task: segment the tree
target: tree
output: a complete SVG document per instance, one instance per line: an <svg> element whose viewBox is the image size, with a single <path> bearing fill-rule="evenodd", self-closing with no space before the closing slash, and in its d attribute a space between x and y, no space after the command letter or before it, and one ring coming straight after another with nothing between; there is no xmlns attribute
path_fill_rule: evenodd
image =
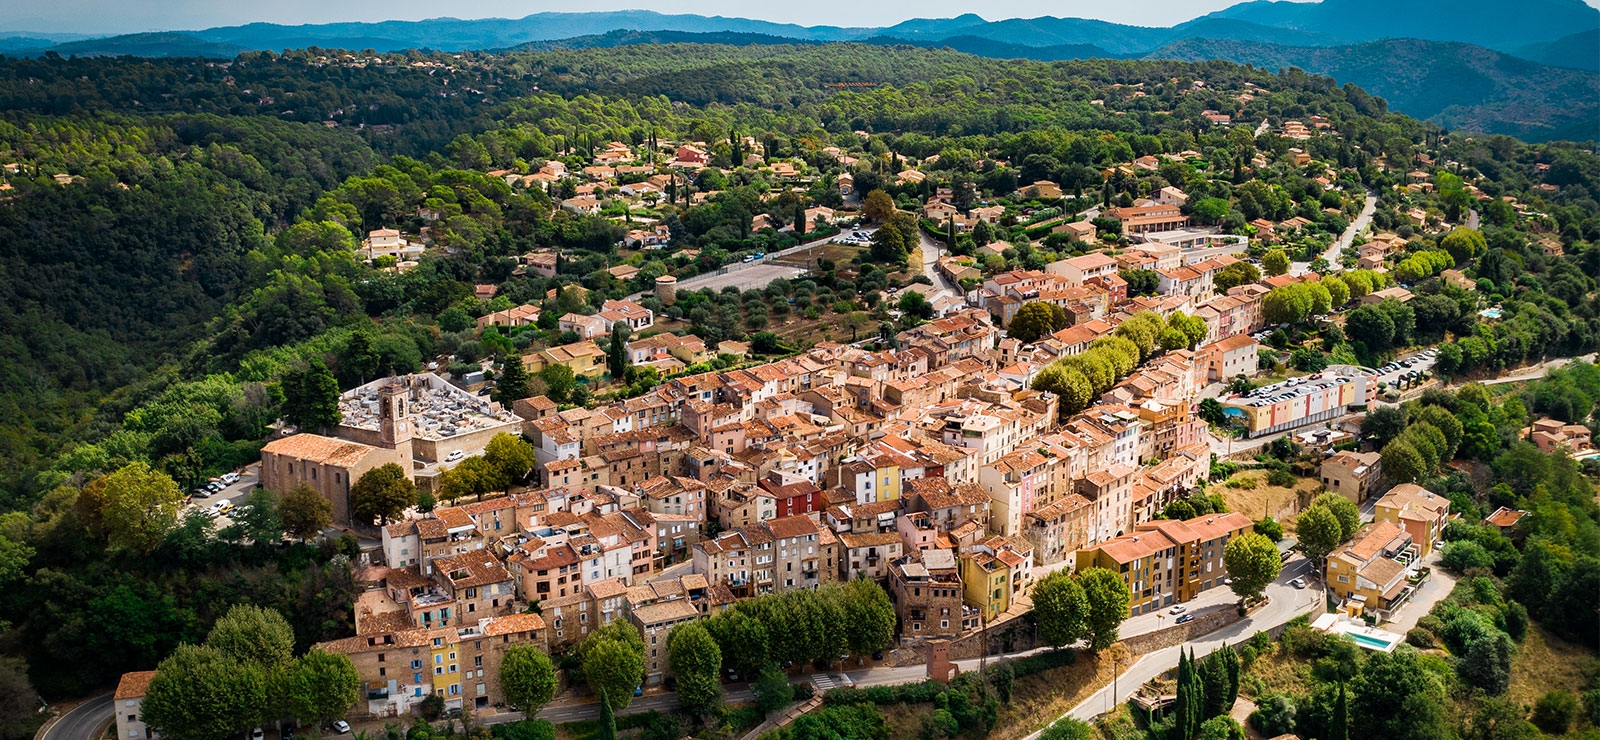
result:
<svg viewBox="0 0 1600 740"><path fill-rule="evenodd" d="M453 501L466 496L481 496L492 491L504 488L508 482L502 476L500 469L493 465L484 456L472 456L463 460L454 467L444 471L438 476L437 481L440 497L448 501Z"/></svg>
<svg viewBox="0 0 1600 740"><path fill-rule="evenodd" d="M751 686L758 707L764 715L769 715L773 712L788 706L794 700L795 692L794 688L788 681L787 675L774 663L762 670L757 679Z"/></svg>
<svg viewBox="0 0 1600 740"><path fill-rule="evenodd" d="M1071 717L1062 717L1044 729L1041 733L1039 740L1092 740L1095 736L1093 727L1081 720Z"/></svg>
<svg viewBox="0 0 1600 740"><path fill-rule="evenodd" d="M284 700L291 714L303 722L318 726L344 715L360 700L360 677L350 658L341 654L329 653L319 649L312 649L295 661L284 682Z"/></svg>
<svg viewBox="0 0 1600 740"><path fill-rule="evenodd" d="M529 474L537 463L536 453L533 446L520 437L504 433L500 433L495 435L485 447L483 456L486 462L494 469L496 478L494 489L503 488L510 484L523 481Z"/></svg>
<svg viewBox="0 0 1600 740"><path fill-rule="evenodd" d="M1487 242L1482 233L1475 229L1461 227L1453 230L1439 241L1439 246L1451 255L1456 264L1465 264L1481 253L1486 252L1488 248Z"/></svg>
<svg viewBox="0 0 1600 740"><path fill-rule="evenodd" d="M1080 572L1078 577L1088 601L1088 633L1091 650L1099 651L1109 647L1117 641L1119 626L1128 616L1130 595L1128 588L1119 575L1103 568L1090 568Z"/></svg>
<svg viewBox="0 0 1600 740"><path fill-rule="evenodd" d="M1494 557L1478 542L1462 540L1445 543L1440 560L1440 565L1458 574L1463 574L1472 569L1492 570L1495 563Z"/></svg>
<svg viewBox="0 0 1600 740"><path fill-rule="evenodd" d="M1341 542L1351 540L1362 526L1361 515L1359 509L1354 502L1338 493L1326 492L1318 496L1312 501L1311 506L1316 507L1325 507L1338 519L1341 531Z"/></svg>
<svg viewBox="0 0 1600 740"><path fill-rule="evenodd" d="M1320 284L1328 291L1330 298L1330 306L1339 308L1349 302L1351 291L1347 283L1339 275L1327 275L1321 279Z"/></svg>
<svg viewBox="0 0 1600 740"><path fill-rule="evenodd" d="M588 686L614 709L625 709L631 704L634 690L642 683L645 671L644 648L642 639L628 620L618 620L593 632L580 647L580 661L582 673Z"/></svg>
<svg viewBox="0 0 1600 740"><path fill-rule="evenodd" d="M1269 276L1285 275L1290 270L1290 261L1283 249L1273 249L1266 252L1261 261L1264 272Z"/></svg>
<svg viewBox="0 0 1600 740"><path fill-rule="evenodd" d="M1034 618L1037 625L1039 637L1043 642L1054 647L1061 647L1073 644L1084 637L1088 631L1089 604L1087 596L1082 585L1064 570L1057 570L1047 575L1036 584L1032 592Z"/></svg>
<svg viewBox="0 0 1600 740"><path fill-rule="evenodd" d="M492 396L494 400L509 408L515 401L532 396L531 378L520 356L513 355L504 361Z"/></svg>
<svg viewBox="0 0 1600 740"><path fill-rule="evenodd" d="M1145 296L1152 295L1158 290L1160 275L1154 271L1137 269L1119 271L1119 275L1128 283L1128 296Z"/></svg>
<svg viewBox="0 0 1600 740"><path fill-rule="evenodd" d="M332 510L331 503L307 483L299 482L284 495L279 505L279 511L285 533L303 542L316 536L332 524Z"/></svg>
<svg viewBox="0 0 1600 740"><path fill-rule="evenodd" d="M1225 716L1216 716L1205 721L1200 727L1195 740L1245 740L1245 735L1241 726L1232 718Z"/></svg>
<svg viewBox="0 0 1600 740"><path fill-rule="evenodd" d="M1396 483L1415 483L1425 478L1433 467L1411 442L1405 439L1397 439L1384 446L1381 452L1383 476Z"/></svg>
<svg viewBox="0 0 1600 740"><path fill-rule="evenodd" d="M703 626L697 622L686 622L673 627L667 635L667 649L669 669L674 679L678 700L691 714L706 715L719 703L721 696L719 673L721 665L721 654L717 644Z"/></svg>
<svg viewBox="0 0 1600 740"><path fill-rule="evenodd" d="M1429 740L1450 736L1444 714L1446 695L1443 681L1424 661L1422 655L1408 645L1402 645L1391 653L1373 653L1351 685L1349 702L1350 734L1356 737L1402 740Z"/></svg>
<svg viewBox="0 0 1600 740"><path fill-rule="evenodd" d="M1535 704L1530 718L1534 725L1549 735L1561 735L1567 732L1577 715L1577 700L1573 694L1563 689L1556 689L1545 694Z"/></svg>
<svg viewBox="0 0 1600 740"><path fill-rule="evenodd" d="M1349 312L1346 317L1345 333L1350 339L1364 343L1370 352L1381 352L1389 348L1396 336L1396 330L1393 320L1384 312L1374 305L1363 305Z"/></svg>
<svg viewBox="0 0 1600 740"><path fill-rule="evenodd" d="M1362 420L1361 429L1362 436L1370 440L1375 448L1381 449L1402 432L1409 423L1407 414L1403 407L1378 406L1368 411Z"/></svg>
<svg viewBox="0 0 1600 740"><path fill-rule="evenodd" d="M1296 521L1296 532L1300 548L1311 562L1315 564L1323 563L1327 556L1344 541L1340 522L1333 512L1326 507L1312 506L1302 512Z"/></svg>
<svg viewBox="0 0 1600 740"><path fill-rule="evenodd" d="M86 521L90 528L103 534L112 549L143 553L152 552L177 525L179 511L184 497L177 485L167 474L152 468L145 462L132 462L116 471L93 481L80 493L79 510L87 514Z"/></svg>
<svg viewBox="0 0 1600 740"><path fill-rule="evenodd" d="M1067 320L1064 310L1060 306L1050 303L1036 301L1028 303L1019 308L1007 328L1008 335L1025 343L1032 343L1042 337L1066 327Z"/></svg>
<svg viewBox="0 0 1600 740"><path fill-rule="evenodd" d="M339 388L337 381L319 357L314 357L309 361L286 370L280 380L280 385L284 398L282 409L283 417L290 423L302 429L323 429L335 427L340 423L342 417L338 406Z"/></svg>
<svg viewBox="0 0 1600 740"><path fill-rule="evenodd" d="M508 703L524 713L528 717L533 717L553 699L558 683L554 665L546 654L535 646L523 644L510 646L501 658L500 679L503 693Z"/></svg>
<svg viewBox="0 0 1600 740"><path fill-rule="evenodd" d="M1248 262L1240 261L1229 265L1218 272L1214 278L1214 285L1219 292L1225 293L1232 288L1257 282L1261 277L1261 271Z"/></svg>
<svg viewBox="0 0 1600 740"><path fill-rule="evenodd" d="M394 463L387 463L362 474L350 491L352 519L361 523L386 525L390 521L397 518L416 503L416 488L414 483L406 477L404 469Z"/></svg>
<svg viewBox="0 0 1600 740"><path fill-rule="evenodd" d="M1457 672L1462 680L1492 696L1503 694L1509 688L1512 660L1516 648L1509 635L1499 630L1492 630L1488 634L1468 643L1464 654L1457 663Z"/></svg>
<svg viewBox="0 0 1600 740"><path fill-rule="evenodd" d="M546 395L554 402L560 404L568 402L575 382L575 376L571 368L561 364L551 364L542 369L537 375L546 384Z"/></svg>
<svg viewBox="0 0 1600 740"><path fill-rule="evenodd" d="M1263 535L1251 533L1236 537L1228 541L1223 553L1226 572L1232 580L1230 588L1243 599L1256 599L1260 597L1266 586L1274 580L1280 572L1282 561L1275 545Z"/></svg>
<svg viewBox="0 0 1600 740"><path fill-rule="evenodd" d="M1217 399L1207 397L1200 402L1198 413L1200 417L1212 426L1219 427L1225 425L1227 420L1225 409Z"/></svg>
<svg viewBox="0 0 1600 740"><path fill-rule="evenodd" d="M624 322L613 323L612 332L607 351L607 364L608 370L614 379L623 379L629 366L627 342L630 331L628 325Z"/></svg>
<svg viewBox="0 0 1600 740"><path fill-rule="evenodd" d="M887 193L880 189L876 189L869 192L863 202L862 215L873 221L882 222L895 212L896 208L893 200Z"/></svg>
<svg viewBox="0 0 1600 740"><path fill-rule="evenodd" d="M1329 740L1349 740L1349 718L1347 697L1344 683L1342 680L1338 686L1338 692L1330 723Z"/></svg>
<svg viewBox="0 0 1600 740"><path fill-rule="evenodd" d="M172 740L212 740L244 732L259 722L268 703L267 678L259 666L241 663L215 647L181 645L157 666L140 707L141 718L157 733Z"/></svg>
<svg viewBox="0 0 1600 740"><path fill-rule="evenodd" d="M241 604L233 607L214 623L204 644L242 663L260 666L270 671L287 668L293 662L294 631L276 610Z"/></svg>
<svg viewBox="0 0 1600 740"><path fill-rule="evenodd" d="M893 640L897 618L894 606L887 594L877 582L862 578L856 578L834 591L844 622L844 634L846 645L851 652L859 656L869 654L883 648Z"/></svg>
<svg viewBox="0 0 1600 740"><path fill-rule="evenodd" d="M377 375L381 361L381 355L374 349L371 332L364 327L352 332L343 351L338 354L338 365L341 373L351 385L358 385Z"/></svg>
<svg viewBox="0 0 1600 740"><path fill-rule="evenodd" d="M903 314L921 319L931 319L934 314L934 307L922 293L914 291L904 291L898 303L898 308Z"/></svg>
<svg viewBox="0 0 1600 740"><path fill-rule="evenodd" d="M1059 409L1061 417L1065 419L1087 407L1094 396L1092 384L1079 370L1061 363L1053 363L1039 372L1035 377L1032 384L1034 389L1053 393L1059 397Z"/></svg>

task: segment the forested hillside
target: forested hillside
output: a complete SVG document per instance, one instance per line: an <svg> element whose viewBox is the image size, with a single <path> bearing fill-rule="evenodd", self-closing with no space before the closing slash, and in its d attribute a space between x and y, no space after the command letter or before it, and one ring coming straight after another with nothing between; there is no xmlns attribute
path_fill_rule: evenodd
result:
<svg viewBox="0 0 1600 740"><path fill-rule="evenodd" d="M291 617L298 646L349 634L352 542L277 547L272 521L248 522L214 540L195 517L147 532L97 507L111 475L119 492L188 487L253 459L275 420L293 417L308 375L348 388L382 373L415 371L436 360L457 377L576 339L553 320L637 292L665 273L685 278L795 243L808 205L840 206L838 178L847 173L875 207L914 209L944 185L967 199L1012 198L1020 185L1049 178L1063 191L949 246L970 255L976 238L1021 241L986 259L985 268L1034 268L1084 249L1036 224L1100 200L1131 203L1159 182L1186 189L1205 220L1243 234L1255 218L1302 218L1317 234L1337 234L1360 207L1364 188L1383 193L1378 226L1405 230L1409 207L1462 218L1473 201L1460 184L1469 177L1482 194L1484 297L1505 305L1507 320L1490 326L1458 311L1449 330L1482 346L1453 368L1467 373L1596 348L1600 226L1600 158L1579 146L1457 135L1390 111L1381 97L1295 70L1280 75L1223 62L1112 61L1000 63L955 52L871 45L743 46L676 45L458 55L247 54L234 61L48 58L0 61L0 335L0 431L0 615L10 627L0 649L29 661L32 683L51 696L87 695L124 670L148 669L179 642L196 640L232 602L274 604ZM686 292L677 305L644 304L707 341L748 340L761 355L785 351L770 327L790 317L890 335L918 314L891 317L882 298L892 270L917 252L916 220L904 214L857 264L818 261L816 275L741 293ZM552 161L578 173L614 141L656 169L680 142L703 142L710 166L673 173L648 202L598 188L595 214L557 207L584 186L576 176L552 180L549 193L524 181ZM428 240L429 252L407 271L357 252L365 232L386 226ZM479 332L476 317L528 303L544 310L540 325ZM1407 171L1427 159L1442 163L1446 193L1407 201ZM597 389L556 373L535 379L556 401L582 406ZM648 216L671 235L661 250L623 249L617 243ZM1253 126L1317 116L1329 127L1302 143ZM651 388L660 375L621 372L602 392L623 396ZM525 270L520 258L536 249L560 252L555 278ZM1134 158L1177 154L1143 179L1116 173ZM1594 507L1571 502L1577 527L1593 529ZM927 180L896 181L914 159ZM1361 351L1378 357L1400 346L1373 342ZM1414 249L1437 253L1438 241L1418 236ZM1323 169L1295 164L1301 146ZM1539 240L1556 241L1566 254L1542 252ZM623 279L606 269L626 265L638 272ZM1224 109L1239 126L1212 123ZM804 177L776 175L782 162Z"/></svg>

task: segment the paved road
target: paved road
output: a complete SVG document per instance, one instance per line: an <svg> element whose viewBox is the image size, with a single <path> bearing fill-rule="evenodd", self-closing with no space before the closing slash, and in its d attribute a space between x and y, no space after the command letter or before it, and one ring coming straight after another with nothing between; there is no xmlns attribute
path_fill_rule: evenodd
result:
<svg viewBox="0 0 1600 740"><path fill-rule="evenodd" d="M929 277L934 286L950 291L954 295L958 297L962 295L962 291L937 269L937 260L943 253L943 243L933 239L927 234L919 231L923 268L924 273Z"/></svg>
<svg viewBox="0 0 1600 740"><path fill-rule="evenodd" d="M1267 590L1272 602L1251 616L1209 634L1201 639L1146 654L1138 659L1119 676L1112 686L1106 686L1069 712L1068 716L1088 721L1130 697L1142 684L1177 666L1180 649L1192 649L1197 655L1204 655L1227 643L1231 645L1247 639L1256 632L1281 625L1301 614L1316 612L1320 594L1314 589L1298 590L1289 585L1289 581L1306 573L1310 563L1297 555L1287 563L1279 577ZM1039 736L1037 731L1023 740L1033 740Z"/></svg>
<svg viewBox="0 0 1600 740"><path fill-rule="evenodd" d="M1330 271L1342 270L1339 259L1343 251L1351 246L1356 236L1368 227L1375 212L1377 197L1369 194L1366 198L1363 208L1357 217L1320 257L1330 265ZM1291 274L1299 275L1309 271L1310 262L1293 262L1291 266Z"/></svg>
<svg viewBox="0 0 1600 740"><path fill-rule="evenodd" d="M98 731L114 718L114 708L113 695L109 693L86 700L65 714L40 736L40 740L92 740L98 736Z"/></svg>

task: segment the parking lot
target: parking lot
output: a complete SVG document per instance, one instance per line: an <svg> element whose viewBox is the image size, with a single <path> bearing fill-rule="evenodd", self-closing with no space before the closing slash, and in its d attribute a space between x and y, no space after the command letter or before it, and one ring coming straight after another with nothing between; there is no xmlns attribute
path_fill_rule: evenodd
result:
<svg viewBox="0 0 1600 740"><path fill-rule="evenodd" d="M202 510L218 513L218 526L228 526L232 522L226 513L217 512L219 506L225 501L231 506L236 507L244 502L256 487L259 480L259 463L247 467L236 473L237 477L230 482L216 481L222 485L204 488L205 493L201 495L198 491L192 490L188 492L190 497L185 507L185 513L192 510Z"/></svg>
<svg viewBox="0 0 1600 740"><path fill-rule="evenodd" d="M1381 391L1405 380L1420 378L1431 371L1436 361L1437 349L1430 349L1405 356L1385 365L1375 369L1372 375L1374 390Z"/></svg>

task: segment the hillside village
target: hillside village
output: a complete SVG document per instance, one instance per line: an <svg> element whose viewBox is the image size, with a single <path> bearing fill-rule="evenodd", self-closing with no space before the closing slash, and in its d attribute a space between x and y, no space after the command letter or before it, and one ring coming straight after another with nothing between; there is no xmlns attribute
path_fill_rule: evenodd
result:
<svg viewBox="0 0 1600 740"><path fill-rule="evenodd" d="M1590 429L1555 402L1474 419L1438 376L1495 381L1505 371L1595 349L1584 301L1595 235L1555 212L1559 186L1541 181L1516 191L1451 157L1444 133L1421 131L1419 145L1341 107L1292 104L1256 82L1192 76L1096 83L1073 105L1124 133L1053 138L1031 131L936 141L920 133L874 133L861 115L812 134L742 127L686 109L675 136L644 126L568 130L552 120L458 138L427 162L405 159L322 196L270 248L299 271L220 319L193 363L236 364L281 413L258 423L245 461L195 449L185 516L207 520L199 530L244 548L288 538L236 534L265 503L225 498L268 492L327 512L293 538L324 548L353 573L352 606L300 648L348 659L361 687L354 703L333 716L373 730L399 718L517 714L502 677L507 657L529 646L561 663L562 711L612 717L612 700L581 679L591 644L637 641L643 666L634 696L684 695L667 643L677 627L705 624L723 651L710 672L717 698L768 673L825 689L848 662L948 681L950 662L1056 646L1107 649L1118 637L1198 642L1229 613L1275 630L1306 611L1309 582L1325 634L1363 634L1391 653L1412 625L1449 594L1437 586L1447 525L1512 535L1537 497L1532 491L1476 492L1462 437L1476 434L1480 462L1523 440L1554 459L1593 459ZM1110 582L1113 623L1054 644L1041 635L1035 588L1064 578ZM733 650L753 620L776 646L781 610L813 608L812 645L748 665ZM380 318L307 336L278 314L313 292L315 308L347 302ZM1357 512L1322 553L1288 537L1302 513ZM23 187L88 188L84 175L21 161L4 172ZM1576 310L1524 301L1530 262ZM1264 583L1228 555L1242 540L1263 548L1273 568ZM157 672L125 673L114 701L137 710ZM1427 429L1448 402L1459 416L1447 451ZM118 737L152 737L137 711L118 710ZM834 639L853 622L884 624L884 634Z"/></svg>

